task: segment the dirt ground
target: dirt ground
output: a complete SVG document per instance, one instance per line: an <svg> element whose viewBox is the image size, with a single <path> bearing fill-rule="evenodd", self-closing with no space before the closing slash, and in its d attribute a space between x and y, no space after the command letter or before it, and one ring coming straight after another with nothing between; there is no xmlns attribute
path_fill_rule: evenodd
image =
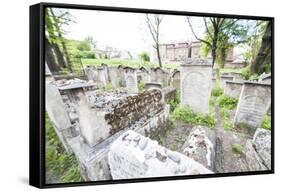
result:
<svg viewBox="0 0 281 191"><path fill-rule="evenodd" d="M247 139L251 139L253 135L246 129L231 129L227 130L223 128L220 114L219 109L217 105L215 105L215 110L217 122L216 127L212 130L216 132L216 137L221 140L221 169L219 172L225 173L232 172L237 172L248 171L245 159L245 146ZM185 123L181 121L177 121L173 127L168 128L165 135L162 135L159 142L162 145L172 150L176 151L180 151L180 150L187 138L193 126ZM233 151L233 146L234 148L236 144L237 145L241 146L243 152L239 153ZM231 120L233 120L236 111L231 111Z"/></svg>

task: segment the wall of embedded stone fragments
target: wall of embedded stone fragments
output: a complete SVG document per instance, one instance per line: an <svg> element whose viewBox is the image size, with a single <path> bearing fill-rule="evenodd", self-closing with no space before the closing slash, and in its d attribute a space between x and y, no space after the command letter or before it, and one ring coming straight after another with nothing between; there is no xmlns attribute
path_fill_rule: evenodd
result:
<svg viewBox="0 0 281 191"><path fill-rule="evenodd" d="M121 129L128 127L141 118L148 119L152 116L150 115L156 114L162 110L163 110L163 103L161 102L162 96L161 91L155 89L150 91L145 91L138 94L137 95L129 96L121 100L120 100L118 104L114 105L111 112L105 115L105 119L112 128L110 129L110 133L113 134Z"/></svg>

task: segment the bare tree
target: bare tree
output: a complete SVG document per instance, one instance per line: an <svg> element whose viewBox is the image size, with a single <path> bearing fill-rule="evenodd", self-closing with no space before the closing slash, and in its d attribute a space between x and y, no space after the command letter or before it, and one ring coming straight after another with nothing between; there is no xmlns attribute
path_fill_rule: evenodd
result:
<svg viewBox="0 0 281 191"><path fill-rule="evenodd" d="M218 43L219 37L219 33L223 31L232 27L238 20L239 19L229 20L224 19L226 18L221 18L211 17L207 18L203 17L204 24L206 32L211 40L208 41L198 37L196 34L192 25L189 17L187 17L187 21L191 30L191 31L196 39L210 47L212 56L212 67L214 67L214 64L216 60L217 54Z"/></svg>
<svg viewBox="0 0 281 191"><path fill-rule="evenodd" d="M160 52L160 42L159 38L160 30L160 25L163 20L163 16L155 14L154 15L146 14L146 23L148 27L150 33L154 42L153 48L156 50L159 66L162 67L161 57Z"/></svg>

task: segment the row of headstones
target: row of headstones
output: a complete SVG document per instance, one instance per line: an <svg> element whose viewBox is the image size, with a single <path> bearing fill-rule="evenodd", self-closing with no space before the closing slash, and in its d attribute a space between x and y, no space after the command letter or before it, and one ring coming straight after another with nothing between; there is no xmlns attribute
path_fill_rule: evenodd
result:
<svg viewBox="0 0 281 191"><path fill-rule="evenodd" d="M137 84L141 82L144 83L159 83L163 87L168 87L166 86L171 85L179 91L180 72L177 70L169 70L167 71L159 67L155 68L149 68L141 67L136 69L136 68L117 66L119 67L114 67L103 64L101 67L90 66L92 65L87 66L85 70L88 80L94 81L99 85L104 86L110 82L114 88L122 87L126 87L133 92L137 92Z"/></svg>
<svg viewBox="0 0 281 191"><path fill-rule="evenodd" d="M227 77L228 80L225 80L226 77L222 77L222 82L224 89L226 95L228 95L239 98L239 102L234 120L235 125L241 123L246 124L251 127L256 128L260 127L263 119L269 109L271 102L271 86L269 83L255 82L246 81L242 82L238 81L227 81L235 77ZM214 81L212 81L213 76L212 69L212 65L206 61L205 63L197 64L190 63L181 65L181 70L180 68L181 76L180 74L181 104L183 105L190 106L194 111L206 114L210 113L209 112L209 102Z"/></svg>

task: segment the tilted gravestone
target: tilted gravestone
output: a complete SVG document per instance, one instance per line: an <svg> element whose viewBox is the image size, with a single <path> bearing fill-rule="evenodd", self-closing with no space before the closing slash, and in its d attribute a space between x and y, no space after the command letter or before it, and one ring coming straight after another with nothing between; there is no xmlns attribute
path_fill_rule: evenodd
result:
<svg viewBox="0 0 281 191"><path fill-rule="evenodd" d="M108 160L111 174L113 179L123 179L138 178L153 177L174 176L185 175L204 174L208 174L212 173L212 172L199 163L188 157L187 157L180 153L169 150L166 148L159 145L157 141L152 140L139 134L134 131L129 130L123 134L115 141L113 143L108 154Z"/></svg>
<svg viewBox="0 0 281 191"><path fill-rule="evenodd" d="M241 97L240 96L241 90L242 90L243 82L235 81L226 81L225 83L224 94L230 97L237 98Z"/></svg>
<svg viewBox="0 0 281 191"><path fill-rule="evenodd" d="M261 126L262 121L270 106L271 102L271 85L267 84L258 83L252 82L244 82L240 96L239 101L234 120L235 124L246 125L250 127L255 129Z"/></svg>
<svg viewBox="0 0 281 191"><path fill-rule="evenodd" d="M209 100L211 95L212 81L212 65L207 62L203 62L205 63L195 64L182 64L180 69L181 75L181 104L186 106L190 106L194 111L204 113L206 114L209 113Z"/></svg>

